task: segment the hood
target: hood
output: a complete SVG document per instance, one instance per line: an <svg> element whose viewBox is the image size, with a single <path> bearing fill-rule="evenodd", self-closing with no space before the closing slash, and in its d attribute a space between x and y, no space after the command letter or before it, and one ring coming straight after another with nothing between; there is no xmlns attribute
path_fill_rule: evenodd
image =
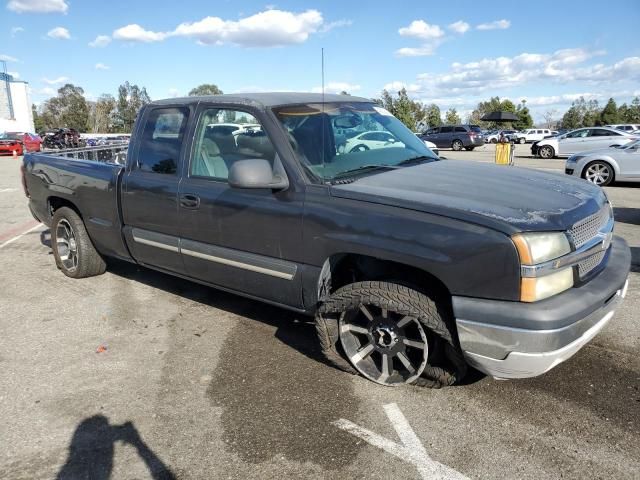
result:
<svg viewBox="0 0 640 480"><path fill-rule="evenodd" d="M450 217L482 225L510 234L523 231L567 230L578 221L598 211L608 201L601 188L580 179L523 168L504 166L468 161L438 161L383 172L363 177L349 184L331 186L331 192L333 196L406 208Z"/></svg>

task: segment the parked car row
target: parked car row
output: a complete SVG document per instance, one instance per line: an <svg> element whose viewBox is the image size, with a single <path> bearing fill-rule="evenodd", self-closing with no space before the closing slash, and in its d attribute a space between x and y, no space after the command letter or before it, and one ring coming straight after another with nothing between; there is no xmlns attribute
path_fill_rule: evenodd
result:
<svg viewBox="0 0 640 480"><path fill-rule="evenodd" d="M22 155L26 152L36 152L41 150L42 139L37 134L25 132L5 132L0 134L0 154L6 154L13 155L14 150L18 156Z"/></svg>
<svg viewBox="0 0 640 480"><path fill-rule="evenodd" d="M637 138L637 136L617 129L605 127L593 127L591 128L581 128L562 135L552 137L533 143L531 151L534 156L539 156L545 159L550 159L556 157L567 157L574 154L585 151L623 145Z"/></svg>

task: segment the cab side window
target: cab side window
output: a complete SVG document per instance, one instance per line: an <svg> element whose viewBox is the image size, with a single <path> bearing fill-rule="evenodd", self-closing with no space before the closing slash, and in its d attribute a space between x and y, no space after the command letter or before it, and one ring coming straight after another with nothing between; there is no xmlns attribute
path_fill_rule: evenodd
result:
<svg viewBox="0 0 640 480"><path fill-rule="evenodd" d="M164 174L176 174L182 144L187 123L188 113L188 108L157 108L150 111L143 130L138 157L138 168L142 171Z"/></svg>
<svg viewBox="0 0 640 480"><path fill-rule="evenodd" d="M236 161L244 159L266 159L273 165L275 154L275 150L270 140L255 117L246 112L229 109L212 108L203 111L198 122L190 166L190 176L216 179L222 181L227 181L231 165Z"/></svg>

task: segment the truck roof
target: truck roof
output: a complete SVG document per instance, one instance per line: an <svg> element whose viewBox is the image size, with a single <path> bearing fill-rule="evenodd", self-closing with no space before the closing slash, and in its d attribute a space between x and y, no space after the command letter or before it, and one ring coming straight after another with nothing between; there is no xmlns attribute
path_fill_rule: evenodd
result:
<svg viewBox="0 0 640 480"><path fill-rule="evenodd" d="M261 92L259 93L250 93L184 97L159 100L150 102L155 105L174 104L189 104L200 101L213 101L222 103L249 104L266 108L285 105L295 104L318 103L323 103L346 102L372 102L372 100L366 98L347 95L331 94L312 93L296 92Z"/></svg>

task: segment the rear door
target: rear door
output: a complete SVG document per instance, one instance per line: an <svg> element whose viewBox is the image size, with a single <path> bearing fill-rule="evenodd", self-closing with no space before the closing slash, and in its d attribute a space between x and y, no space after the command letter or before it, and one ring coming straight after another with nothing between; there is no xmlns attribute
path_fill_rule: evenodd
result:
<svg viewBox="0 0 640 480"><path fill-rule="evenodd" d="M587 150L606 148L614 144L623 144L627 141L622 141L623 137L622 133L614 132L616 131L600 128L592 128L586 140Z"/></svg>
<svg viewBox="0 0 640 480"><path fill-rule="evenodd" d="M234 163L246 159L267 159L273 166L281 160L270 137L278 130L267 131L260 117L261 112L244 106L203 104L199 109L192 136L194 140L190 160L186 166L179 192L179 213L181 221L181 249L186 270L189 276L215 285L271 301L296 307L302 306L300 264L296 252L301 252L303 194L292 184L286 191L232 188L228 183L229 170ZM261 124L250 130L244 129L235 136L216 128L216 123L231 120L241 123Z"/></svg>
<svg viewBox="0 0 640 480"><path fill-rule="evenodd" d="M177 106L156 106L148 108L143 114L142 121L136 132L137 141L133 148L132 157L128 164L128 170L124 176L122 188L122 205L125 237L134 258L139 262L181 274L185 271L179 250L178 193L183 156L186 148L185 135L191 111L189 107Z"/></svg>

